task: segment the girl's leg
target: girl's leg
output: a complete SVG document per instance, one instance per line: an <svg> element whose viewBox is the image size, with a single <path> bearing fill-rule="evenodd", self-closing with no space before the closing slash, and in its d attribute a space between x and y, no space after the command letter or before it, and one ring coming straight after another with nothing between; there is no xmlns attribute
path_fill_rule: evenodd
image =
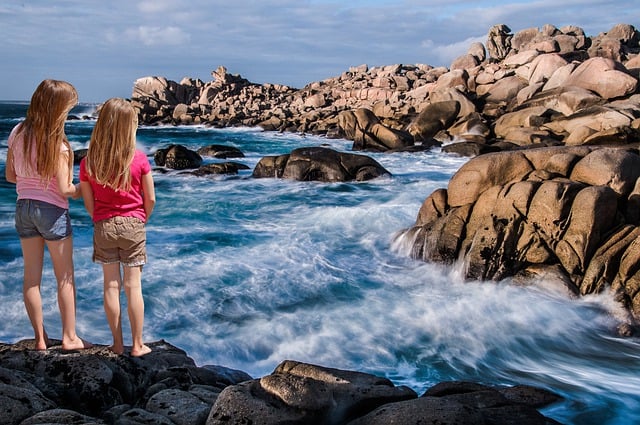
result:
<svg viewBox="0 0 640 425"><path fill-rule="evenodd" d="M75 329L76 323L76 291L74 277L74 268L72 256L73 248L73 243L72 236L64 239L55 241L45 241L50 254L57 283L58 302L62 323L62 348L65 350L74 350L79 349L88 348L92 345L77 337Z"/></svg>
<svg viewBox="0 0 640 425"><path fill-rule="evenodd" d="M24 262L23 287L23 297L26 310L30 321L34 330L36 350L46 350L48 343L48 338L44 328L41 295L40 288L41 284L44 252L44 239L40 237L20 238Z"/></svg>
<svg viewBox="0 0 640 425"><path fill-rule="evenodd" d="M109 264L103 264L104 286L104 308L109 326L113 337L113 344L110 348L115 354L123 354L124 347L121 318L120 299L120 294L122 282L120 267L120 263L111 263Z"/></svg>
<svg viewBox="0 0 640 425"><path fill-rule="evenodd" d="M124 266L124 279L125 293L128 301L128 314L131 326L132 338L132 345L131 356L141 356L151 352L151 349L143 343L144 302L142 294L141 282L142 266L128 267Z"/></svg>

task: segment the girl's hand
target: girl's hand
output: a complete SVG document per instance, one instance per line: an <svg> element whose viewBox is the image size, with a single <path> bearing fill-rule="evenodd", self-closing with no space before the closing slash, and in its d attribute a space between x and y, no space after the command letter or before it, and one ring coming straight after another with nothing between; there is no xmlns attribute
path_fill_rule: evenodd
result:
<svg viewBox="0 0 640 425"><path fill-rule="evenodd" d="M70 166L69 157L70 151L60 152L60 156L56 176L59 191L62 196L69 197L76 199L80 196L78 193L78 188L72 183L73 177L72 161Z"/></svg>
<svg viewBox="0 0 640 425"><path fill-rule="evenodd" d="M75 184L75 191L72 195L72 199L79 199L82 197L82 193L81 189L80 184Z"/></svg>

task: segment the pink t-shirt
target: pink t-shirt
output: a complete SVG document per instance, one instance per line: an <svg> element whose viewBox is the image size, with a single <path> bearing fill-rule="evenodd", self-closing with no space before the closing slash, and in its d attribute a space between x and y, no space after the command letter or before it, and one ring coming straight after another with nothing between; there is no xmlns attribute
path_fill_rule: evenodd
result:
<svg viewBox="0 0 640 425"><path fill-rule="evenodd" d="M99 184L89 177L86 169L85 158L80 161L80 173L79 177L81 182L88 181L92 187L94 200L94 208L93 221L96 222L116 216L131 217L136 217L146 223L146 214L144 210L142 188L142 176L151 172L151 166L146 156L143 152L136 150L131 166L131 189L129 192L121 191L117 191Z"/></svg>
<svg viewBox="0 0 640 425"><path fill-rule="evenodd" d="M60 193L57 181L55 176L51 178L48 182L42 181L36 170L36 152L35 145L31 151L31 158L28 160L31 167L27 167L27 160L24 155L23 151L24 139L23 134L16 134L21 124L17 124L13 129L8 139L8 147L12 149L14 164L16 175L16 185L17 199L28 199L46 202L65 209L69 209L69 203L68 198ZM61 143L61 152L68 152L68 147Z"/></svg>

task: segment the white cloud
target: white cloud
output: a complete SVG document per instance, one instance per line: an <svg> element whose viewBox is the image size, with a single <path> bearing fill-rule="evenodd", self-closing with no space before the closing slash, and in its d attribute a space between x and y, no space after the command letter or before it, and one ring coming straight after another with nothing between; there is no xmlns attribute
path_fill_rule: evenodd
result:
<svg viewBox="0 0 640 425"><path fill-rule="evenodd" d="M171 3L167 1L153 0L143 1L137 6L140 11L144 13L156 13L163 12L167 10L171 7Z"/></svg>
<svg viewBox="0 0 640 425"><path fill-rule="evenodd" d="M139 27L126 29L123 34L126 41L133 42L139 42L146 46L171 46L182 45L190 42L190 34L177 27L171 26L167 27L149 26L137 26ZM112 32L109 37L114 40L114 36Z"/></svg>
<svg viewBox="0 0 640 425"><path fill-rule="evenodd" d="M449 66L453 60L467 53L471 45L476 42L479 42L486 46L486 37L472 37L464 40L449 44L443 45L433 45L433 42L430 47L432 56L436 58L437 62L445 66Z"/></svg>

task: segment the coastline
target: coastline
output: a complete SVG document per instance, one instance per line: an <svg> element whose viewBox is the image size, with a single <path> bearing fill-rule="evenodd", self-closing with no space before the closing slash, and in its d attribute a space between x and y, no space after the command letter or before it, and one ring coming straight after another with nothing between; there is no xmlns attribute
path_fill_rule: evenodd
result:
<svg viewBox="0 0 640 425"><path fill-rule="evenodd" d="M577 26L531 28L514 34L504 23L490 27L486 43L472 43L467 53L453 61L450 68L400 64L371 68L366 65L354 66L340 76L309 84L301 90L274 84L255 84L221 66L212 72L213 82L184 78L180 83L161 77L143 77L135 81L131 99L143 124L204 125L215 127L258 126L267 131L291 132L352 140L352 151L384 153L423 152L435 148L472 158L444 189L435 191L425 199L413 227L404 230L402 237L415 239L411 257L450 265L462 259L467 278L483 280L525 279L546 276L573 295L586 296L609 290L628 313L621 315L617 333L628 337L640 330L640 294L633 264L638 259L634 249L640 217L639 155L640 125L640 34L632 24L616 24L609 31L590 38ZM259 177L279 177L287 173L288 153L260 164ZM516 183L520 193L509 192ZM312 179L305 172L294 174Z"/></svg>

